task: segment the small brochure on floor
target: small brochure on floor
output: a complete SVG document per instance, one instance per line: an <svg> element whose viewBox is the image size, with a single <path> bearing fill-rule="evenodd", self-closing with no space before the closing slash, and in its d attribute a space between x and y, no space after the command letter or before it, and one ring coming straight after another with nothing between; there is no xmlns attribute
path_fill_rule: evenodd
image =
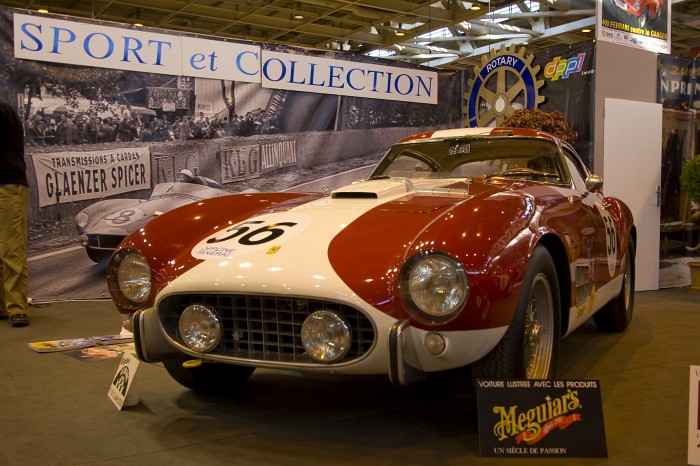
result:
<svg viewBox="0 0 700 466"><path fill-rule="evenodd" d="M129 343L133 342L133 334L129 332L124 331L119 334L111 335L103 335L91 337L76 338L44 341L34 342L28 343L29 348L40 353L50 352L67 351L96 346L109 345L115 345Z"/></svg>
<svg viewBox="0 0 700 466"><path fill-rule="evenodd" d="M28 343L29 348L40 353L64 351L72 350L94 346L96 345L95 341L90 338L74 338L72 339L67 339L44 341L34 342Z"/></svg>
<svg viewBox="0 0 700 466"><path fill-rule="evenodd" d="M127 343L123 344L99 345L60 353L84 362L92 362L115 359L119 358L125 353L129 353L135 356L135 348L134 343Z"/></svg>
<svg viewBox="0 0 700 466"><path fill-rule="evenodd" d="M481 456L492 457L607 457L607 449L599 380L481 380L477 381L477 396L480 452Z"/></svg>
<svg viewBox="0 0 700 466"><path fill-rule="evenodd" d="M106 335L91 337L98 345L111 345L128 343L133 342L133 334L129 333L121 333L114 335Z"/></svg>

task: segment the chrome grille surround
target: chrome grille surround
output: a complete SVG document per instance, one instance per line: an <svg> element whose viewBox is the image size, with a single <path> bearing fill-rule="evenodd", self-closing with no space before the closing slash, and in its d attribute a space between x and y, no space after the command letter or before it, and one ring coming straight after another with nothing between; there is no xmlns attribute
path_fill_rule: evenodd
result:
<svg viewBox="0 0 700 466"><path fill-rule="evenodd" d="M376 330L371 320L360 310L343 303L315 298L267 295L197 293L193 294L172 294L158 301L156 311L161 325L167 336L181 348L191 353L183 344L179 334L178 323L182 311L191 304L202 303L210 305L219 313L223 328L223 338L218 347L207 353L208 357L247 361L259 361L274 365L329 366L311 359L306 353L300 337L302 324L308 315L317 310L324 309L331 310L345 317L352 328L352 345L344 358L333 365L344 364L360 359L373 348L376 338Z"/></svg>

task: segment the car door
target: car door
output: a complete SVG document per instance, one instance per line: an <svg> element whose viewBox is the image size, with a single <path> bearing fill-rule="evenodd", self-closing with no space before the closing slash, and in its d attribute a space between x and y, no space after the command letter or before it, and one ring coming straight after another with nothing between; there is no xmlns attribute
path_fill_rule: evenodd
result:
<svg viewBox="0 0 700 466"><path fill-rule="evenodd" d="M615 273L618 261L617 236L612 218L605 208L603 196L597 192L590 192L586 187L585 179L588 173L578 157L567 148L563 148L564 157L571 179L572 187L568 194L570 204L581 211L578 216L579 256L575 257L571 265L573 313L571 321L573 325L590 317L604 302L596 298L596 292L609 282Z"/></svg>

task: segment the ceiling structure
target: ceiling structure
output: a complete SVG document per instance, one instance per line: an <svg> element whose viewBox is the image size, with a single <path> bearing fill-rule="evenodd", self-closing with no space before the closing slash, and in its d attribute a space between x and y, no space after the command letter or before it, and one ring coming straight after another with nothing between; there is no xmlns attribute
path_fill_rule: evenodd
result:
<svg viewBox="0 0 700 466"><path fill-rule="evenodd" d="M481 63L481 56L503 45L525 45L529 54L564 44L573 44L595 38L596 0L544 0L540 3L528 1L500 0L466 2L457 0L28 0L0 0L1 5L30 10L45 9L54 14L139 25L200 35L289 45L297 47L373 55L437 68L464 69ZM700 48L700 0L672 0L671 55L690 56L691 50Z"/></svg>

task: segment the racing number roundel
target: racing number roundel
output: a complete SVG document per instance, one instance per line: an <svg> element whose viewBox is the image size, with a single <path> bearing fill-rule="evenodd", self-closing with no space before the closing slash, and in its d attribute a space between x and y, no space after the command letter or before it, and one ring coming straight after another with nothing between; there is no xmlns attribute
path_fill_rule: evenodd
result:
<svg viewBox="0 0 700 466"><path fill-rule="evenodd" d="M115 227L121 227L143 220L146 216L142 210L134 207L124 209L114 212L109 215L104 217L104 221L107 225Z"/></svg>
<svg viewBox="0 0 700 466"><path fill-rule="evenodd" d="M235 256L263 249L279 248L280 244L292 238L307 229L311 223L311 217L306 214L295 212L279 212L255 217L236 223L213 234L200 241L191 251L193 257L204 260L219 259L229 259Z"/></svg>
<svg viewBox="0 0 700 466"><path fill-rule="evenodd" d="M601 205L596 203L596 206L602 218L605 230L606 246L607 261L609 273L611 277L614 275L617 258L617 252L618 248L616 226L613 217Z"/></svg>

